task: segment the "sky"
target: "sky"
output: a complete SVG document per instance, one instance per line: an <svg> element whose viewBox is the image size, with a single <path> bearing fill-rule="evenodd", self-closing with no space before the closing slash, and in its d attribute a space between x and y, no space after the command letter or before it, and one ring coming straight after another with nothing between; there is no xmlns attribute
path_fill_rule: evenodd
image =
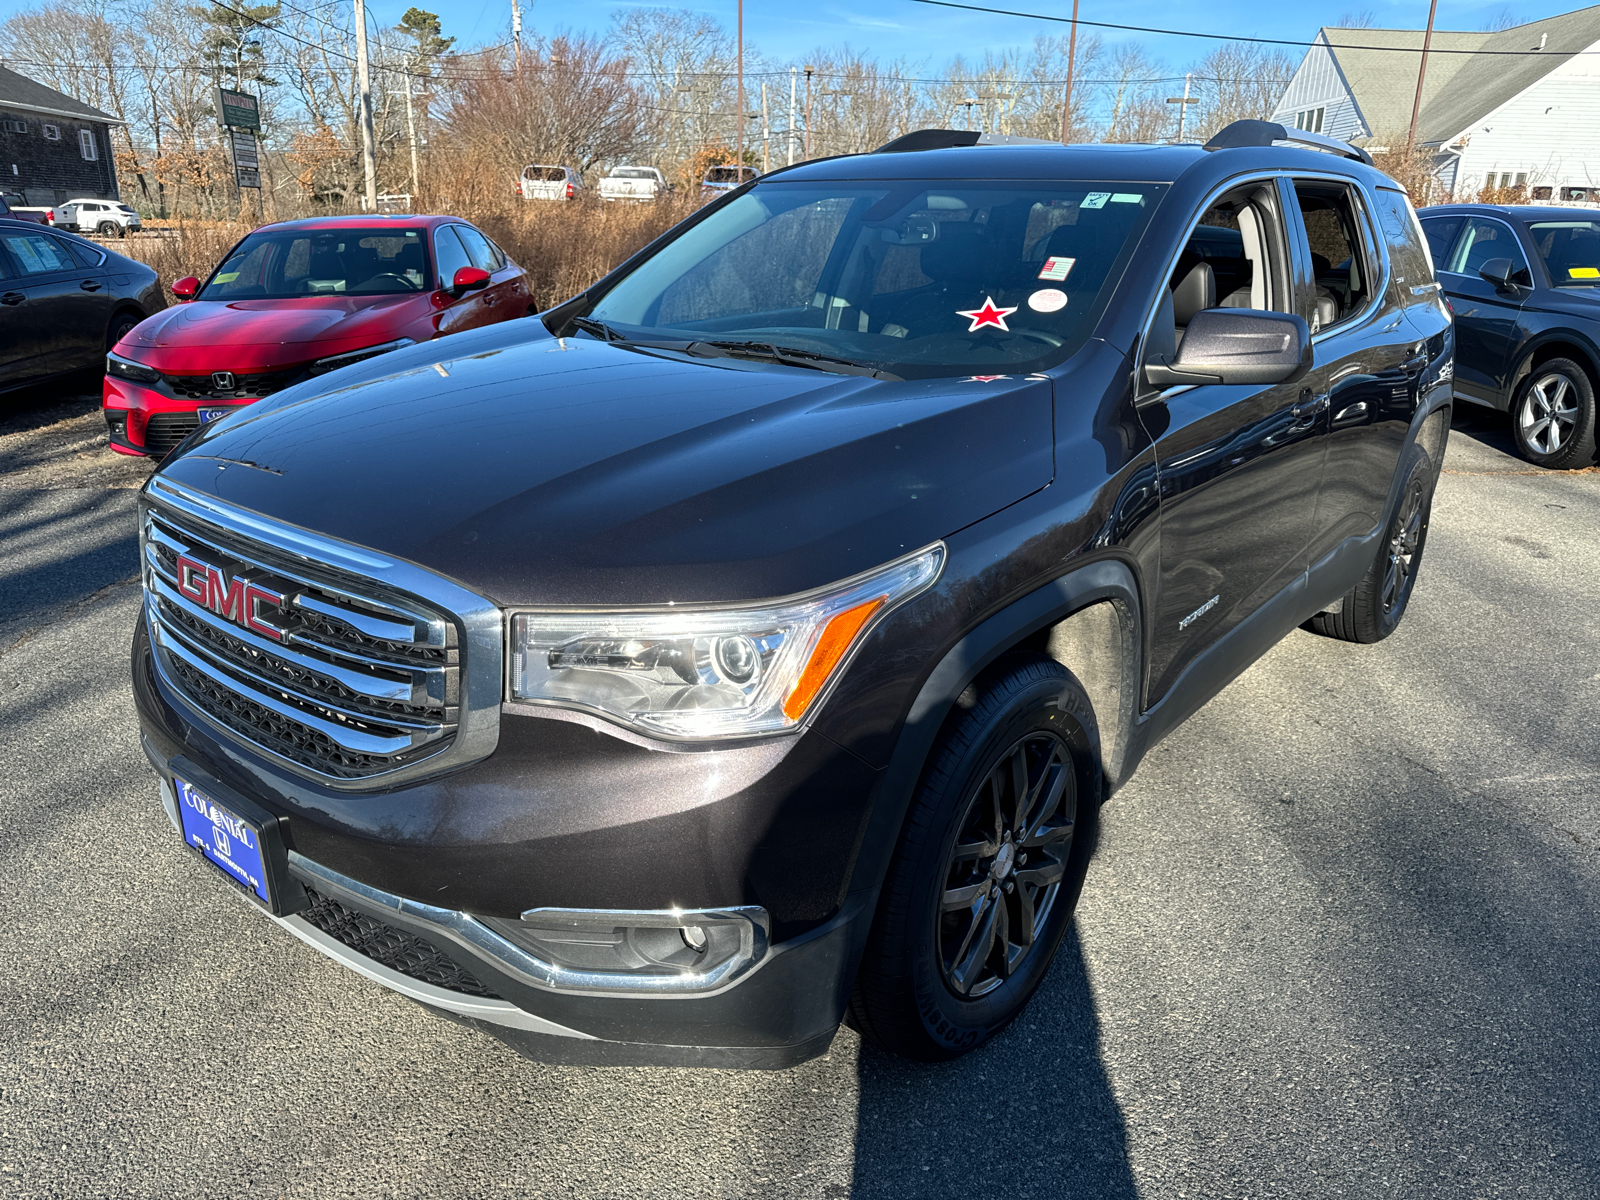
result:
<svg viewBox="0 0 1600 1200"><path fill-rule="evenodd" d="M1037 33L1066 33L1065 25L931 7L906 0L814 0L745 0L745 41L778 59L801 58L814 48L846 45L884 60L899 58L936 70L959 52L972 62L987 50L1029 46ZM1378 27L1422 28L1427 20L1427 0L1331 0L1323 6L1305 6L1274 0L1237 0L1212 6L1169 0L1134 4L1105 0L1080 0L1079 18L1233 35L1309 40L1321 24L1337 24L1346 13L1370 10ZM508 38L511 0L367 0L374 19L392 25L411 4L441 13L445 35L456 36L461 47ZM523 0L525 30L543 33L566 30L604 34L612 12L630 6L585 0ZM1495 0L1472 3L1441 0L1436 28L1476 30L1504 12L1527 22L1571 10L1572 4ZM1201 57L1213 43L1197 39L1102 32L1108 43L1134 38L1175 68ZM737 0L703 0L697 2L640 5L690 9L714 16L733 31ZM1071 0L976 0L1022 11L1071 16ZM36 0L0 0L0 19L37 5ZM1297 62L1303 51L1295 47L1282 48Z"/></svg>

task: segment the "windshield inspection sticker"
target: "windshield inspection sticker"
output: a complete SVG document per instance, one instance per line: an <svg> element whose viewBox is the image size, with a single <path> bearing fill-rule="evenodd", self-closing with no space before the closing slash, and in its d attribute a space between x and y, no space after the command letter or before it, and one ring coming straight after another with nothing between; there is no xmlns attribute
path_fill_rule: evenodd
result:
<svg viewBox="0 0 1600 1200"><path fill-rule="evenodd" d="M1087 194L1079 207L1083 209L1098 209L1103 208L1107 200L1111 198L1111 193L1093 192Z"/></svg>
<svg viewBox="0 0 1600 1200"><path fill-rule="evenodd" d="M968 332L975 332L986 326L994 326L1004 332L1010 332L1005 319L1019 310L1015 307L1005 308L996 306L992 298L986 296L985 304L981 308L973 310L958 310L956 315L969 318L971 322Z"/></svg>
<svg viewBox="0 0 1600 1200"><path fill-rule="evenodd" d="M1112 203L1141 203L1143 198L1141 193L1119 193L1111 195L1110 199Z"/></svg>
<svg viewBox="0 0 1600 1200"><path fill-rule="evenodd" d="M1569 278L1596 279L1600 279L1600 269L1589 267L1569 267L1568 272Z"/></svg>
<svg viewBox="0 0 1600 1200"><path fill-rule="evenodd" d="M1060 289L1050 288L1038 290L1031 294L1027 301L1028 307L1034 311L1042 313L1052 313L1063 309L1068 303L1068 296Z"/></svg>
<svg viewBox="0 0 1600 1200"><path fill-rule="evenodd" d="M1066 279L1075 264L1075 258L1067 257L1049 257L1045 262L1038 275L1038 279L1060 282Z"/></svg>

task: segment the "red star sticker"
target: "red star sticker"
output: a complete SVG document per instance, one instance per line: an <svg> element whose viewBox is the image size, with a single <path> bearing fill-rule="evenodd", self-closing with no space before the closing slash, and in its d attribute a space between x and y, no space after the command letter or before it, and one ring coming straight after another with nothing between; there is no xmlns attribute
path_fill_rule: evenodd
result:
<svg viewBox="0 0 1600 1200"><path fill-rule="evenodd" d="M1002 375L976 375L969 377L969 381L985 383L1009 378L1008 376Z"/></svg>
<svg viewBox="0 0 1600 1200"><path fill-rule="evenodd" d="M992 298L986 296L985 304L981 308L974 310L958 310L957 315L971 318L971 323L968 332L975 332L986 326L994 326L1005 332L1010 332L1004 319L1019 310L1015 307L1005 308L996 306Z"/></svg>

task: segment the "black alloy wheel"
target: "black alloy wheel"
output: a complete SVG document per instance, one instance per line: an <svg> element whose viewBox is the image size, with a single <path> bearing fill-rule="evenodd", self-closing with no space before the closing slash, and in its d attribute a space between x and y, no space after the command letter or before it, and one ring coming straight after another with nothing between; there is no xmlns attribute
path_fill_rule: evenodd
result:
<svg viewBox="0 0 1600 1200"><path fill-rule="evenodd" d="M1069 670L1047 657L1017 654L995 663L963 692L932 748L883 884L846 1020L877 1044L899 1055L926 1061L948 1061L979 1047L1014 1020L1043 981L1069 924L1094 849L1102 790L1099 733L1089 696Z"/></svg>
<svg viewBox="0 0 1600 1200"><path fill-rule="evenodd" d="M1388 540L1388 556L1380 599L1383 613L1387 616L1404 609L1414 586L1422 542L1425 535L1431 489L1426 478L1414 473L1407 481Z"/></svg>
<svg viewBox="0 0 1600 1200"><path fill-rule="evenodd" d="M1512 434L1521 455L1533 463L1553 469L1580 468L1593 463L1596 446L1596 407L1594 385L1581 365L1567 359L1550 359L1534 369L1524 383L1512 408Z"/></svg>
<svg viewBox="0 0 1600 1200"><path fill-rule="evenodd" d="M1070 752L1064 740L1052 732L1038 732L1022 738L1006 751L974 792L948 861L937 936L943 979L955 996L971 999L988 994L1014 975L1037 945L1058 896L1072 842L1077 799Z"/></svg>

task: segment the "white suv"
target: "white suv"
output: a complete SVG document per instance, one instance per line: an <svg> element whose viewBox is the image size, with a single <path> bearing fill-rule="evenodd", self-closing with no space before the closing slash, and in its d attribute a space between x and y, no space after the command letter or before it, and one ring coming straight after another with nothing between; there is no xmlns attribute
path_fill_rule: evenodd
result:
<svg viewBox="0 0 1600 1200"><path fill-rule="evenodd" d="M56 206L55 226L83 233L95 233L127 237L129 230L138 231L141 227L141 217L132 207L117 201L83 198L70 200L66 204Z"/></svg>
<svg viewBox="0 0 1600 1200"><path fill-rule="evenodd" d="M524 167L518 185L518 191L525 200L552 200L561 201L575 199L584 186L580 175L565 166L532 164Z"/></svg>

